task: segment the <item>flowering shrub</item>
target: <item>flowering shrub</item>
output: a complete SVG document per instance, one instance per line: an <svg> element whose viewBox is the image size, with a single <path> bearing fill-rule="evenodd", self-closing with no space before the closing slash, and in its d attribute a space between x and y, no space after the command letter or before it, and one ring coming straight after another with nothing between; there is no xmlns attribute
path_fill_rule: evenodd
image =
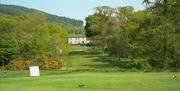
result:
<svg viewBox="0 0 180 91"><path fill-rule="evenodd" d="M49 59L51 60L43 60L40 64L40 68L43 69L47 70L50 69L57 69L63 67L64 63L65 62L61 59L57 60L59 59L53 60Z"/></svg>
<svg viewBox="0 0 180 91"><path fill-rule="evenodd" d="M64 63L65 62L61 59L44 59L41 61L36 61L24 59L13 59L15 60L11 61L8 67L9 69L16 70L26 70L30 67L29 66L34 65L38 65L41 67L39 68L45 70L54 69L58 69L62 67L63 67Z"/></svg>
<svg viewBox="0 0 180 91"><path fill-rule="evenodd" d="M26 59L14 59L14 60L10 62L9 67L10 69L15 70L23 70L28 69L28 67L34 62Z"/></svg>

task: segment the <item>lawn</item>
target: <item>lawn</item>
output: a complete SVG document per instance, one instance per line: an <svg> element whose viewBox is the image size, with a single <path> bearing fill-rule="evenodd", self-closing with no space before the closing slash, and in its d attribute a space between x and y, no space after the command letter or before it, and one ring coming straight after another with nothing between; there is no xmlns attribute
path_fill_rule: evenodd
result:
<svg viewBox="0 0 180 91"><path fill-rule="evenodd" d="M42 71L42 75L39 77L29 77L28 75L28 71L16 71L14 72L13 71L9 72L9 76L6 78L0 78L0 91L180 91L180 73L173 73L167 72L159 73L153 73L133 72L110 72L106 73L102 72L79 72L64 74L66 73L61 73L58 71L53 71L55 72L49 71ZM85 87L79 88L79 84L84 84L87 86ZM175 75L178 77L174 79L173 79L171 75Z"/></svg>
<svg viewBox="0 0 180 91"><path fill-rule="evenodd" d="M127 72L129 71L124 72L118 71L121 69L127 69L126 66L126 59L123 59L121 62L105 55L103 55L95 49L93 48L77 46L72 46L69 54L65 59L65 70L54 70L42 71L41 69L41 76L39 77L29 77L29 72L25 70L26 71L12 71L8 70L7 74L8 74L6 78L0 78L0 91L180 91L180 73L178 72L172 73L174 72L143 72L139 71L133 72ZM83 87L79 87L79 84L84 84L87 86ZM173 74L177 76L177 78L172 78ZM88 69L89 70L84 70L84 69ZM132 69L129 70L132 71Z"/></svg>
<svg viewBox="0 0 180 91"><path fill-rule="evenodd" d="M69 54L66 58L65 56L65 67L68 67L74 69L85 70L108 71L113 71L111 70L115 71L125 69L127 64L123 62L127 61L125 60L127 59L124 59L120 61L116 59L113 57L111 57L106 54L103 55L101 52L102 51L98 48L87 47L77 46L72 46L71 45Z"/></svg>

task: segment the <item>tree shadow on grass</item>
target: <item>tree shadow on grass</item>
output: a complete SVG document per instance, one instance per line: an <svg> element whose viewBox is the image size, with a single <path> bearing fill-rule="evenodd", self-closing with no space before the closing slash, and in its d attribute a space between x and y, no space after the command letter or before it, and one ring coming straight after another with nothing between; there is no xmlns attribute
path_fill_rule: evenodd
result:
<svg viewBox="0 0 180 91"><path fill-rule="evenodd" d="M69 54L69 56L81 56L86 55L88 54L84 51L71 51Z"/></svg>
<svg viewBox="0 0 180 91"><path fill-rule="evenodd" d="M83 51L71 51L69 54L69 56L90 56L91 57L99 54L99 52L95 52Z"/></svg>
<svg viewBox="0 0 180 91"><path fill-rule="evenodd" d="M130 64L131 64L130 61L122 61L124 60L120 61L118 60L109 56L96 56L98 57L94 60L92 61L97 62L101 62L101 64L91 64L85 65L83 66L88 66L94 68L98 68L96 69L101 68L117 68L128 69L132 67Z"/></svg>
<svg viewBox="0 0 180 91"><path fill-rule="evenodd" d="M93 50L88 50L84 51L73 51L69 53L69 56L84 56L84 57L92 59L91 61L95 62L93 63L95 64L86 64L81 66L85 66L87 67L99 69L110 68L116 68L127 69L132 68L130 61L126 60L125 62L125 60L121 60L121 61L114 57L113 57L106 55L101 55L103 54L99 51Z"/></svg>

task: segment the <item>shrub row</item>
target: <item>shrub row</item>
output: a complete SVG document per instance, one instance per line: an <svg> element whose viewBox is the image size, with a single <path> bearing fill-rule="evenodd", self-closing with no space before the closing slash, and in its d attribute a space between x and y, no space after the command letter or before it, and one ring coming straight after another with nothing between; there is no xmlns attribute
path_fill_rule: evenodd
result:
<svg viewBox="0 0 180 91"><path fill-rule="evenodd" d="M8 66L9 69L14 70L26 70L30 67L28 66L34 66L35 65L41 67L39 68L45 70L52 69L58 69L62 67L63 67L64 63L65 62L61 59L44 59L40 61L36 61L27 59L14 59L13 62L12 60Z"/></svg>
<svg viewBox="0 0 180 91"><path fill-rule="evenodd" d="M45 70L52 69L60 69L62 66L63 68L64 62L62 59L57 59L55 60L44 60L40 63L39 67L40 65L40 68Z"/></svg>

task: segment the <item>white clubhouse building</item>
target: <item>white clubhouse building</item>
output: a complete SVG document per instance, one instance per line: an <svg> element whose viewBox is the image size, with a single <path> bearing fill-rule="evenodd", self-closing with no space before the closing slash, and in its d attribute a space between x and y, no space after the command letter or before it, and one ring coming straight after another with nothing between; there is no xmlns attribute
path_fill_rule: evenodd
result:
<svg viewBox="0 0 180 91"><path fill-rule="evenodd" d="M68 44L75 45L79 45L88 44L89 42L85 36L86 35L76 34L72 34L68 36Z"/></svg>

